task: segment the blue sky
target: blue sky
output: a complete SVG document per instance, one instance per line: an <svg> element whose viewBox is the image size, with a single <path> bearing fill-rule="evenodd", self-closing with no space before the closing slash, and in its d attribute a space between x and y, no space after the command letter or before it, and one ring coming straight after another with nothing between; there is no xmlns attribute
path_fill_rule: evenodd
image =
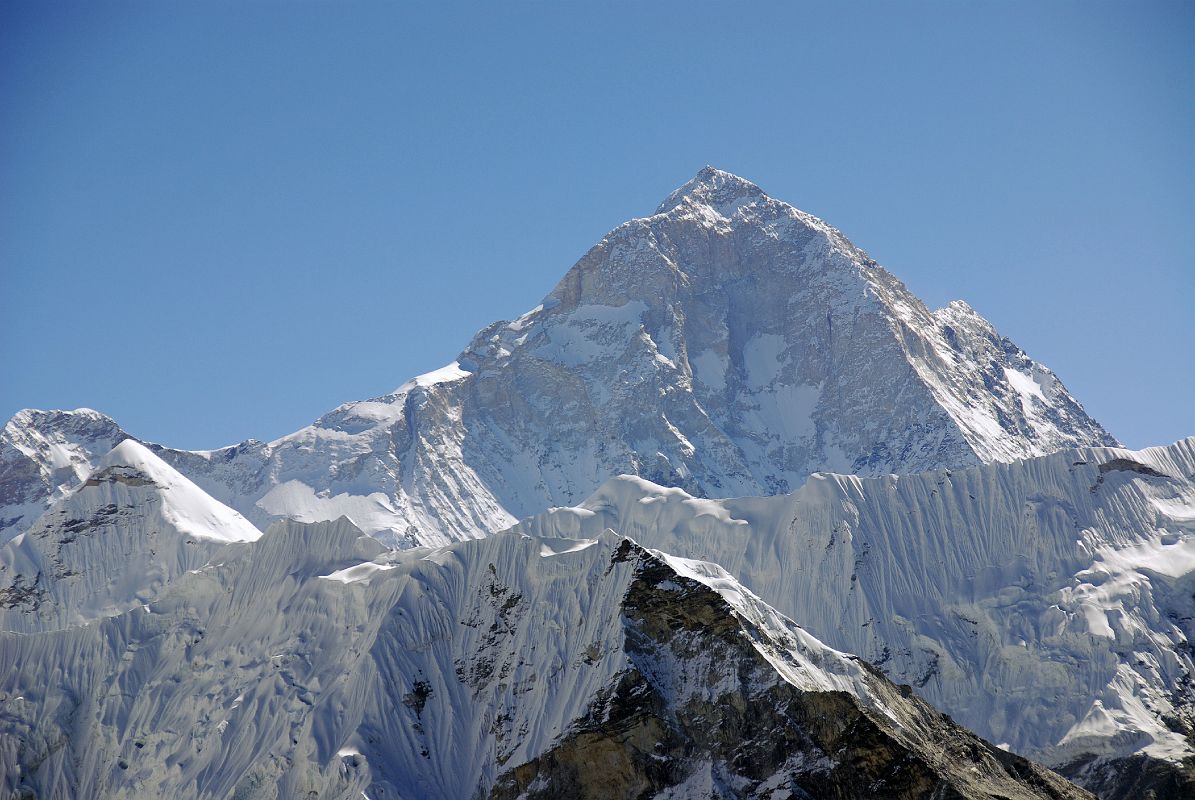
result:
<svg viewBox="0 0 1195 800"><path fill-rule="evenodd" d="M531 4L10 2L0 7L0 417L24 407L97 407L143 438L195 449L290 433L343 401L375 396L453 359L477 328L530 309L609 227L647 212L706 163L740 174L841 229L932 306L963 297L1029 353L1054 368L1092 414L1132 447L1165 443L1195 432L1195 47L1195 5L1188 3L657 3Z"/></svg>

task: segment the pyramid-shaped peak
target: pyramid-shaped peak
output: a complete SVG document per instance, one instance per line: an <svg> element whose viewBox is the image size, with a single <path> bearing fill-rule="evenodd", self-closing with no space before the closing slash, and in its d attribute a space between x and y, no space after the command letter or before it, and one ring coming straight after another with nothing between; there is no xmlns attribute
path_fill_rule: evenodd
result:
<svg viewBox="0 0 1195 800"><path fill-rule="evenodd" d="M122 467L137 471L156 483L168 486L174 484L178 479L185 480L182 475L163 461L148 448L139 442L130 438L120 442L99 460L95 472L115 467Z"/></svg>
<svg viewBox="0 0 1195 800"><path fill-rule="evenodd" d="M674 191L660 204L655 213L660 214L666 213L688 200L709 206L723 214L732 213L736 208L767 196L759 187L750 181L728 172L707 165L698 172L695 177Z"/></svg>
<svg viewBox="0 0 1195 800"><path fill-rule="evenodd" d="M224 542L257 540L262 533L240 514L210 496L144 445L132 439L126 439L118 444L101 459L90 477L82 485L83 490L108 484L120 484L130 489L150 491L161 501L161 513L180 531L193 537Z"/></svg>

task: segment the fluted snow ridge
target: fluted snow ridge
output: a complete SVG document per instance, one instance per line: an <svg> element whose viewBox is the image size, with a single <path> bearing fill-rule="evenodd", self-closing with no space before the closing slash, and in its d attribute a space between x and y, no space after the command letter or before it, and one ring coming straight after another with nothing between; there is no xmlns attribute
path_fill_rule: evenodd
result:
<svg viewBox="0 0 1195 800"><path fill-rule="evenodd" d="M821 473L788 496L704 500L630 476L613 479L578 507L558 508L525 520L512 530L538 536L583 536L607 527L669 553L716 562L777 609L797 619L823 641L876 663L896 682L911 684L931 702L986 738L1060 768L1142 755L1176 765L1191 761L1195 714L1191 646L1195 633L1195 438L1136 452L1117 448L1082 448L1006 464L869 478Z"/></svg>
<svg viewBox="0 0 1195 800"><path fill-rule="evenodd" d="M1086 794L1037 766L1000 752L952 724L854 659L825 646L770 608L716 566L655 553L609 531L579 541L505 534L431 550L388 551L343 519L313 524L280 521L256 542L223 542L208 563L148 589L141 606L86 623L39 633L0 631L0 788L15 796L103 798L352 797L428 798L554 796L544 788L578 777L562 764L579 735L628 764L627 774L661 798L720 788L721 796L751 798L835 784L837 797L872 797L878 785L891 797L920 797L927 787L948 797L1085 798ZM767 728L753 715L751 737L727 736L738 709L768 709ZM668 730L667 749L624 735L627 723ZM594 781L618 780L607 770Z"/></svg>

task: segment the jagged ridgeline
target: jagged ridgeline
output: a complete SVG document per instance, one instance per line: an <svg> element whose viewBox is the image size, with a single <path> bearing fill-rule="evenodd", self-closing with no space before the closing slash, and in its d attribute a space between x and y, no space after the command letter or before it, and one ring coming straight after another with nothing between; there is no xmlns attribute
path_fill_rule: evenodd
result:
<svg viewBox="0 0 1195 800"><path fill-rule="evenodd" d="M40 797L690 798L1089 797L1086 792L1023 756L1048 764L1107 799L1194 795L1195 440L1139 452L1123 451L1053 375L960 301L933 312L838 231L732 175L707 167L648 216L620 225L588 252L534 310L480 331L455 361L376 399L346 404L281 440L192 453L138 440L98 411L20 411L0 436L0 793Z"/></svg>
<svg viewBox="0 0 1195 800"><path fill-rule="evenodd" d="M513 530L535 536L587 537L609 528L672 554L716 562L779 610L796 618L821 641L861 656L988 740L1030 756L1111 797L1188 796L1195 787L1195 699L1191 645L1195 628L1195 437L1170 446L1137 452L1107 448L1069 450L1025 461L879 478L818 474L794 494L712 501L629 476L613 479L578 507L554 509L526 520Z"/></svg>
<svg viewBox="0 0 1195 800"><path fill-rule="evenodd" d="M587 539L539 539L509 532L433 550L389 551L348 523L277 523L255 542L205 536L192 525L198 516L236 526L240 517L194 489L140 445L121 445L97 475L20 539L28 564L44 578L27 593L6 595L0 635L1 789L12 797L378 798L741 797L929 797L1082 798L1088 794L1045 769L985 743L854 657L832 650L762 602L716 565L667 556L608 531ZM106 581L99 552L109 543L156 579L140 584L119 572Z"/></svg>
<svg viewBox="0 0 1195 800"><path fill-rule="evenodd" d="M666 199L654 214L616 227L584 256L539 305L513 322L497 322L478 333L453 364L405 383L389 396L343 405L302 430L271 443L253 441L202 454L159 448L163 460L264 529L273 517L329 521L345 514L370 534L391 545L433 545L485 535L549 507L579 503L612 475L633 474L706 497L778 494L796 489L815 470L878 476L1037 456L1066 447L1117 444L1053 375L961 302L933 312L837 230L730 174L708 167ZM0 456L0 525L12 535L31 525L49 501L74 486L125 432L95 412L21 412L5 428Z"/></svg>

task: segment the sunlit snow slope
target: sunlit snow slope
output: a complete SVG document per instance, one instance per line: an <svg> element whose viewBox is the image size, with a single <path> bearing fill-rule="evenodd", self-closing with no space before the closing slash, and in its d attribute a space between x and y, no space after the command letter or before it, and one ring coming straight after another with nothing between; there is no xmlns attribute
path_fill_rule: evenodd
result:
<svg viewBox="0 0 1195 800"><path fill-rule="evenodd" d="M224 544L257 540L262 533L239 514L217 502L136 441L126 439L100 460L94 472L68 496L57 502L32 528L0 548L0 626L7 630L43 630L82 624L139 607L145 599L188 570L202 566Z"/></svg>
<svg viewBox="0 0 1195 800"><path fill-rule="evenodd" d="M792 495L711 501L629 476L611 480L577 508L558 508L525 521L513 530L537 536L585 537L608 528L670 553L717 562L753 591L830 644L866 658L984 737L1100 784L1100 761L1142 756L1191 770L1195 727L1192 645L1195 636L1195 448L1195 437L1167 447L1135 451L1105 448L1069 450L1024 461L875 479L819 473Z"/></svg>
<svg viewBox="0 0 1195 800"><path fill-rule="evenodd" d="M647 216L618 226L587 253L537 307L513 322L498 322L478 333L453 364L405 383L384 398L346 404L289 437L198 454L160 448L161 458L261 527L277 516L310 521L347 517L388 544L431 545L483 535L549 506L578 503L610 477L625 472L711 498L793 491L815 470L877 475L1014 460L1072 446L1117 444L1083 410L1049 369L1034 361L961 301L932 312L837 230L733 175L706 167ZM27 412L16 415L0 436L0 540L29 527L46 504L77 483L89 463L126 434L95 413Z"/></svg>
<svg viewBox="0 0 1195 800"><path fill-rule="evenodd" d="M0 638L0 793L43 798L367 798L744 797L923 797L1080 798L1088 795L1054 775L975 738L853 657L832 650L755 597L719 567L649 551L609 531L580 539L540 539L507 533L432 550L387 551L347 522L277 523L256 541L237 542L241 524L176 482L139 446L122 445L105 468L38 526L43 543L67 541L76 522L61 517L109 499L117 509L78 534L91 538L88 568L97 575L117 575L136 604L70 619L52 607L81 608L85 597L113 597L111 588L88 576L57 575L58 584L79 579L77 590L9 594ZM159 553L167 542L180 553L204 545L208 562L168 575L148 574L139 588L120 553ZM169 495L180 490L199 515L136 516L136 508L179 509Z"/></svg>

